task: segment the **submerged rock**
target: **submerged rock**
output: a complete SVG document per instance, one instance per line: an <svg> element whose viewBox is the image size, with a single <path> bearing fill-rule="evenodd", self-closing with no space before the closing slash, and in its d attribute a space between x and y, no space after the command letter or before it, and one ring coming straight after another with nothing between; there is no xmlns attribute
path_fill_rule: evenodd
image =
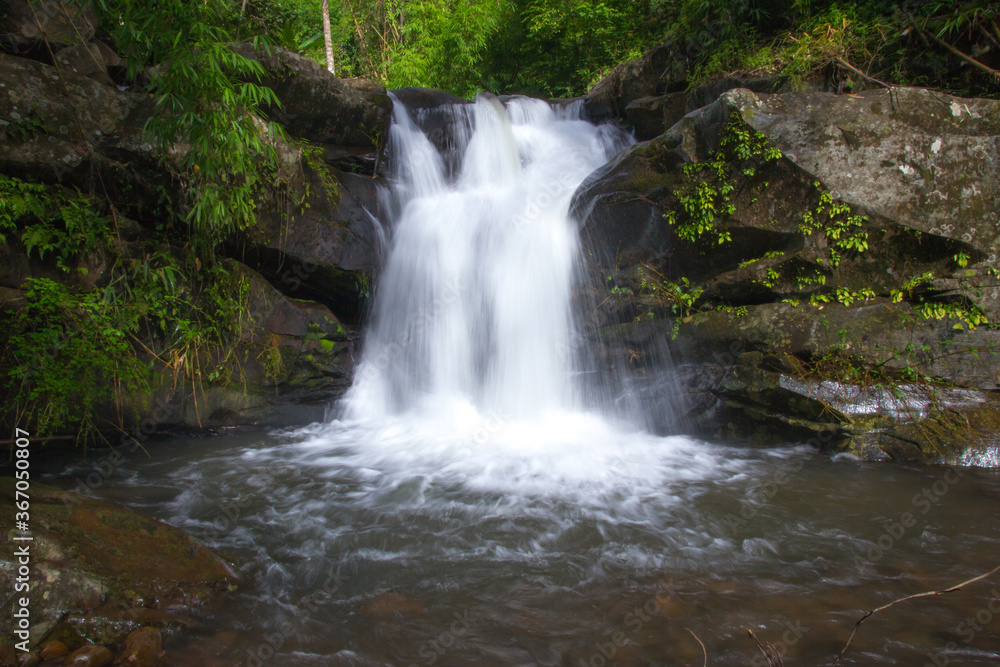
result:
<svg viewBox="0 0 1000 667"><path fill-rule="evenodd" d="M162 639L160 633L155 628L143 627L131 633L125 638L123 650L117 658L115 664L126 665L130 667L153 667L164 654L162 647Z"/></svg>
<svg viewBox="0 0 1000 667"><path fill-rule="evenodd" d="M47 641L41 648L40 656L43 660L47 660L59 658L66 656L69 652L68 648L63 642L56 640Z"/></svg>
<svg viewBox="0 0 1000 667"><path fill-rule="evenodd" d="M119 636L122 623L127 625L128 609L140 616L145 613L166 613L161 607L169 605L171 615L201 613L219 603L237 579L232 567L181 530L106 503L34 482L32 486L32 543L30 605L32 612L31 638L35 646L47 640L62 619L76 614L90 619L87 633L110 642L119 641L129 630ZM47 658L57 657L68 649L77 650L92 641L76 632L75 640L69 632L42 647ZM10 548L0 562L0 579L11 588L16 570ZM0 495L5 504L14 505L14 479L1 478ZM0 517L0 533L10 545L14 530L12 514ZM0 618L0 633L12 637L12 617ZM96 610L112 602L122 615L94 614Z"/></svg>
<svg viewBox="0 0 1000 667"><path fill-rule="evenodd" d="M65 667L104 667L112 662L114 655L110 650L102 646L91 644L82 647L70 654L63 663Z"/></svg>

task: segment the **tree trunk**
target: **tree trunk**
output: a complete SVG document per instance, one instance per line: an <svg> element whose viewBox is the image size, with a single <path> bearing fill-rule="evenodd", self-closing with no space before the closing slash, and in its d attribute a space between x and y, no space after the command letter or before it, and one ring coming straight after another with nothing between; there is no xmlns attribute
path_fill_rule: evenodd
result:
<svg viewBox="0 0 1000 667"><path fill-rule="evenodd" d="M327 68L331 73L335 73L334 66L334 60L330 21L328 0L322 0L322 13L324 38Z"/></svg>

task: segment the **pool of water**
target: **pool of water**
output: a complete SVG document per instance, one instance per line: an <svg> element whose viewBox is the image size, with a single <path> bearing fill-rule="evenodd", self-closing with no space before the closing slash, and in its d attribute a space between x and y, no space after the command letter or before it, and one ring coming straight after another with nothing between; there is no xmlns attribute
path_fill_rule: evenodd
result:
<svg viewBox="0 0 1000 667"><path fill-rule="evenodd" d="M294 431L161 441L133 455L93 494L178 526L241 562L244 584L206 626L169 647L169 664L243 665L702 665L704 645L709 665L766 664L746 632L774 645L788 666L830 664L863 612L902 596L952 585L1000 565L1000 475L997 471L866 464L792 444L759 450L630 432L584 414L551 414L528 425L453 404L433 419L387 418L375 423L331 422ZM865 621L842 665L983 665L1000 663L1000 575L944 596L907 601ZM78 459L51 460L44 481L72 489L88 467Z"/></svg>

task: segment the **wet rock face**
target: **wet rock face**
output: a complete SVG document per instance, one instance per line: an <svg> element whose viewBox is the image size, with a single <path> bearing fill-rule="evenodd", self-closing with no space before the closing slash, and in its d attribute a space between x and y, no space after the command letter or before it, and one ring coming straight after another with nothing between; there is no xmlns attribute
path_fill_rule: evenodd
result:
<svg viewBox="0 0 1000 667"><path fill-rule="evenodd" d="M598 294L591 319L605 352L643 368L666 362L651 341L668 341L688 395L681 401L697 428L717 435L725 431L720 420L746 436L748 423L812 438L816 390L819 385L792 386L796 368L823 368L819 361L837 356L860 368L914 374L925 388L928 377L941 399L908 411L894 408L900 399L839 378L840 417L822 427L838 435L831 444L864 457L928 461L990 461L996 445L987 427L998 409L990 394L1000 387L995 360L1000 350L1000 332L982 325L975 329L949 315L929 315L924 304L981 309L990 322L1000 321L1000 291L994 271L1000 246L1000 101L959 99L915 89L844 95L821 93L764 94L740 88L723 92L714 102L689 113L656 138L633 146L582 184L574 198L591 283ZM685 211L681 197L693 181L684 165L713 160L734 117L781 152L781 158L760 165L734 190L731 215L716 214L713 224L732 240L683 240L664 215ZM816 214L820 192L850 212L867 242L865 250L833 253L836 236L803 231L803 221ZM629 300L611 292L613 285L639 290L637 275L700 289L697 305L680 310L677 301L653 289ZM663 98L645 97L632 104L632 113L661 114ZM948 386L976 392L973 402L949 398ZM858 410L875 404L882 420L858 419ZM950 411L963 415L961 428L933 414ZM920 276L917 288L901 287ZM828 300L808 303L815 294Z"/></svg>
<svg viewBox="0 0 1000 667"><path fill-rule="evenodd" d="M149 624L148 614L198 614L218 604L236 578L229 565L181 530L100 501L36 483L32 484L32 534L30 607L32 611L31 640L37 645L49 639L62 620L78 615L89 618L89 623L76 624L77 631L62 631L58 640L42 647L48 658L71 649L80 661L67 664L108 664L112 658L93 645L97 639L109 644L120 640L132 629ZM12 547L6 549L0 564L0 580L11 589L16 570ZM15 486L12 478L1 478L0 495L6 505L13 506ZM14 529L11 516L0 517L0 532L10 547ZM5 615L0 621L0 633L12 637L12 619ZM119 615L95 611L110 603Z"/></svg>
<svg viewBox="0 0 1000 667"><path fill-rule="evenodd" d="M319 300L331 307L345 322L353 324L359 321L366 297L366 285L376 271L382 250L379 218L384 215L379 197L380 181L350 173L338 173L333 192L328 192L313 172L304 172L290 184L290 198L300 198L301 205L280 209L274 206L261 211L258 217L258 226L247 231L241 241L242 250L239 254L277 287L293 297Z"/></svg>

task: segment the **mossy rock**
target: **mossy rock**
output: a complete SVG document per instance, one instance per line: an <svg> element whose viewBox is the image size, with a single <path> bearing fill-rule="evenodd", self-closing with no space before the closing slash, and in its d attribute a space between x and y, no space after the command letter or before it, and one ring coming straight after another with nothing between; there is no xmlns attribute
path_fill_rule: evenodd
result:
<svg viewBox="0 0 1000 667"><path fill-rule="evenodd" d="M67 614L86 619L84 637L116 637L136 624L124 615L131 609L145 609L134 614L153 613L160 608L169 607L172 614L198 613L219 603L237 578L232 566L181 530L123 508L32 481L31 488L31 577L32 641L38 645ZM12 512L0 516L0 531L8 545L0 565L0 578L10 590L15 572L13 550L15 533ZM14 506L15 479L0 477L0 498L5 506ZM117 601L122 614L97 616L91 613L111 601ZM0 634L12 636L12 618L0 619Z"/></svg>

